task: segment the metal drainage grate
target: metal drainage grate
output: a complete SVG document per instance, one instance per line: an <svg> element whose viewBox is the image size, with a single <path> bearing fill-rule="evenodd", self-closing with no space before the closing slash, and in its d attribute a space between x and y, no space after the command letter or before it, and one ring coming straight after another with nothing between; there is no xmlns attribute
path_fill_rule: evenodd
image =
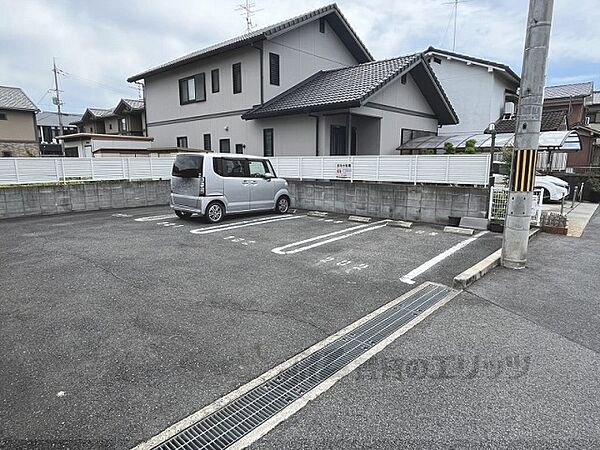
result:
<svg viewBox="0 0 600 450"><path fill-rule="evenodd" d="M361 325L350 333L343 336L285 370L275 377L252 390L167 440L153 449L176 450L225 449L311 390L439 301L452 291L449 287L437 285L429 285L413 294L398 304Z"/></svg>

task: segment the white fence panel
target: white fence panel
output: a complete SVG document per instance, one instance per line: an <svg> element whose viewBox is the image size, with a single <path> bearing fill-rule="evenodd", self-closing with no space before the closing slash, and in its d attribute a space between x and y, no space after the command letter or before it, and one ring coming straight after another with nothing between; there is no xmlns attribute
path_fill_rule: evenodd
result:
<svg viewBox="0 0 600 450"><path fill-rule="evenodd" d="M364 157L348 159L346 161L353 165L351 166L352 172L352 178L354 179L368 181L378 181L379 175L379 171L381 167L381 162L379 157L375 156L371 157L365 156Z"/></svg>
<svg viewBox="0 0 600 450"><path fill-rule="evenodd" d="M413 161L416 157L407 157L409 158L394 156L383 156L378 157L379 163L378 181L399 182L412 182L413 178L411 177Z"/></svg>
<svg viewBox="0 0 600 450"><path fill-rule="evenodd" d="M172 169L174 158L170 157L162 157L158 158L151 158L152 168L152 179L170 179L171 177Z"/></svg>
<svg viewBox="0 0 600 450"><path fill-rule="evenodd" d="M91 158L60 158L61 173L64 178L77 178L81 179L92 178L91 162L90 164Z"/></svg>
<svg viewBox="0 0 600 450"><path fill-rule="evenodd" d="M100 180L117 180L130 178L127 173L127 168L122 162L128 158L91 158L91 167L93 179Z"/></svg>
<svg viewBox="0 0 600 450"><path fill-rule="evenodd" d="M151 158L127 158L128 178L133 179L152 179L152 163Z"/></svg>
<svg viewBox="0 0 600 450"><path fill-rule="evenodd" d="M38 158L24 158L13 161L13 164L17 163L19 183L52 182L59 181L60 175L57 171L55 161Z"/></svg>

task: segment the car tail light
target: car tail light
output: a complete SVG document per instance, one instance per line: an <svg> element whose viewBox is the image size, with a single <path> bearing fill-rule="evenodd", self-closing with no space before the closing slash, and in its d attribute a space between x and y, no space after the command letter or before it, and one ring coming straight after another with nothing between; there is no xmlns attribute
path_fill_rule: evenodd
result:
<svg viewBox="0 0 600 450"><path fill-rule="evenodd" d="M205 194L205 177L200 177L199 182L200 180L199 189L199 196L204 196Z"/></svg>

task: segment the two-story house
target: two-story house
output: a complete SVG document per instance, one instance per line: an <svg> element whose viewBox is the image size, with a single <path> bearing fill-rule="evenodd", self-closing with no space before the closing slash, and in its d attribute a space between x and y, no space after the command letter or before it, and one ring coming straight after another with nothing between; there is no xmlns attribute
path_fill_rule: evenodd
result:
<svg viewBox="0 0 600 450"><path fill-rule="evenodd" d="M501 63L430 47L424 52L431 66L460 119L458 124L443 125L438 134L476 134L481 133L504 114L510 115L514 113L518 99L517 90L520 84L520 77L507 65Z"/></svg>
<svg viewBox="0 0 600 450"><path fill-rule="evenodd" d="M105 134L131 136L146 136L146 127L145 106L143 100L121 99L116 107L108 109L98 108L87 108L80 120L70 122L78 127L81 133Z"/></svg>
<svg viewBox="0 0 600 450"><path fill-rule="evenodd" d="M24 92L19 87L14 87L0 86L0 157L6 157L39 156L39 147L36 120L36 114L39 110Z"/></svg>
<svg viewBox="0 0 600 450"><path fill-rule="evenodd" d="M148 135L155 139L153 145L159 147L186 147L216 151L271 156L306 155L394 154L403 136L418 133L436 134L439 125L456 124L459 119L425 58L420 53L384 61L375 61L336 5L334 4L201 50L130 77L129 82L144 80Z"/></svg>

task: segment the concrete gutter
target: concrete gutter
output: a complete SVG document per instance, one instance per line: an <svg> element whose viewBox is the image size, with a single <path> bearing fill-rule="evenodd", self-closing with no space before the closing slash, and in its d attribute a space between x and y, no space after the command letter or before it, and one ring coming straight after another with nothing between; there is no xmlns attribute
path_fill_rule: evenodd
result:
<svg viewBox="0 0 600 450"><path fill-rule="evenodd" d="M500 264L502 249L499 249L468 269L453 278L453 288L462 289L467 287L484 276L487 273ZM541 231L537 228L530 231L529 238L530 239Z"/></svg>

